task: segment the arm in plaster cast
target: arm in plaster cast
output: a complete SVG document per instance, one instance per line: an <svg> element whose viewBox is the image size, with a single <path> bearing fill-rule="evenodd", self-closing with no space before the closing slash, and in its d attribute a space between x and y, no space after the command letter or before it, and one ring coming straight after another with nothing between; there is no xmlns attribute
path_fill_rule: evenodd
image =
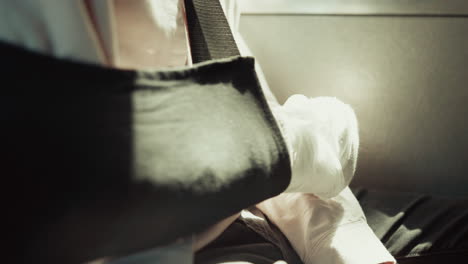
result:
<svg viewBox="0 0 468 264"><path fill-rule="evenodd" d="M293 95L286 101L284 105L272 108L273 113L280 124L284 138L287 143L292 165L292 178L286 192L296 192L311 193L322 198L330 198L339 194L350 182L354 175L357 161L359 142L357 119L352 108L335 98L327 97L308 98L302 95Z"/></svg>
<svg viewBox="0 0 468 264"><path fill-rule="evenodd" d="M280 105L269 87L259 64L256 60L256 71L263 91L269 105L282 130L290 154L293 171L292 180L286 192L304 192L313 193L322 197L332 197L336 195L348 185L354 173L359 142L356 118L352 109L348 106L336 99L330 98L319 98L311 99L298 95L291 96L284 105ZM202 248L218 236L237 218L237 214L223 220L195 237L194 251ZM238 21L239 15L237 11L236 15L226 14L230 19L234 37L243 56L254 56L238 31Z"/></svg>

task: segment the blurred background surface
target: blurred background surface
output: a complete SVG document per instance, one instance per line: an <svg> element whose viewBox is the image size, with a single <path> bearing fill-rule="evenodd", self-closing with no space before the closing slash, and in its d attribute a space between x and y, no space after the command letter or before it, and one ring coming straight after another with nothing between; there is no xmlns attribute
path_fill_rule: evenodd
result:
<svg viewBox="0 0 468 264"><path fill-rule="evenodd" d="M365 0L355 1L322 0L316 1L294 0L266 0L248 1L244 0L240 27L241 33L261 64L271 89L282 103L292 94L299 93L312 97L319 96L334 96L349 104L355 109L360 125L361 146L357 173L353 185L363 185L372 188L422 192L454 196L468 196L468 1L463 0L449 1L427 1L407 0L377 1Z"/></svg>

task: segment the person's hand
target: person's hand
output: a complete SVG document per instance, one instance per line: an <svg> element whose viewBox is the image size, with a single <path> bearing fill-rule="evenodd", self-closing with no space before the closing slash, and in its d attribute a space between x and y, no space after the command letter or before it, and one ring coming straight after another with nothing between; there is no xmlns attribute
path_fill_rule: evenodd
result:
<svg viewBox="0 0 468 264"><path fill-rule="evenodd" d="M327 97L308 98L303 95L294 95L288 98L284 105L273 108L272 110L280 125L290 153L292 166L292 176L291 183L285 192L303 192L312 193L322 198L334 197L348 185L354 174L357 159L359 142L357 119L352 108L335 98Z"/></svg>

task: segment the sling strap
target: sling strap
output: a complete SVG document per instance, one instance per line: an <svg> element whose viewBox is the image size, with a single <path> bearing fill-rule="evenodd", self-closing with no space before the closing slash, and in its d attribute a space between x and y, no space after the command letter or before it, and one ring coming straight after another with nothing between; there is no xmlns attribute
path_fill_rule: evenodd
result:
<svg viewBox="0 0 468 264"><path fill-rule="evenodd" d="M240 55L239 51L222 8L220 4L219 0L185 0L185 5L189 36L192 58L194 63L202 62L209 60L225 58Z"/></svg>

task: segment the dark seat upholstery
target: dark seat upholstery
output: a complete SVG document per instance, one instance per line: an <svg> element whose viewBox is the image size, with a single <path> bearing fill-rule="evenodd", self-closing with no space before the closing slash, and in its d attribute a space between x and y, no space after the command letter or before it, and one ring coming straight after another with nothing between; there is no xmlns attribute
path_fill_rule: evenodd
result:
<svg viewBox="0 0 468 264"><path fill-rule="evenodd" d="M384 190L369 190L362 188L354 188L353 190L359 201L367 218L368 223L379 238L400 263L460 263L459 260L466 260L468 256L468 198L460 198L433 196L423 194L406 192L399 192Z"/></svg>

